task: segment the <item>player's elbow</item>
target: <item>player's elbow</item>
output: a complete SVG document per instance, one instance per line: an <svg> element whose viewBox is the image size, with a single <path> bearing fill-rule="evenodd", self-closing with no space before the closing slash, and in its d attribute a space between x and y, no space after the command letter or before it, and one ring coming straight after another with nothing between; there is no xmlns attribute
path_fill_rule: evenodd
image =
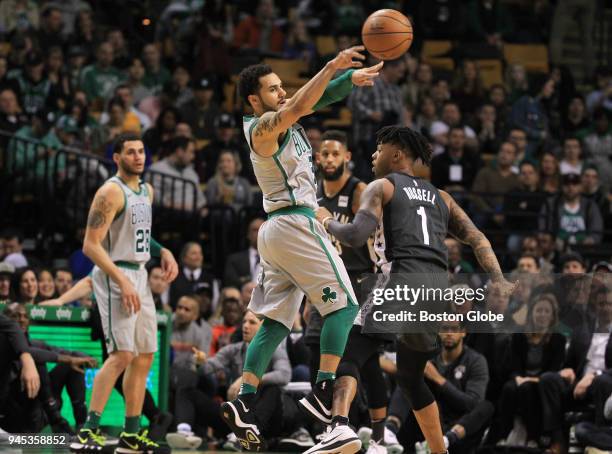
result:
<svg viewBox="0 0 612 454"><path fill-rule="evenodd" d="M83 244L82 250L84 254L84 255L91 259L94 254L95 248L95 244L90 240L86 239Z"/></svg>

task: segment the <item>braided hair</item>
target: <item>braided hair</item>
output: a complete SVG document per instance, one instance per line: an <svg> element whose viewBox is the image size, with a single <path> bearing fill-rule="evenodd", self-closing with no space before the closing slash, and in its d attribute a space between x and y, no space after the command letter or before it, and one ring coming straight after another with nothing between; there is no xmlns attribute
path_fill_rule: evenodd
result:
<svg viewBox="0 0 612 454"><path fill-rule="evenodd" d="M429 166L432 158L432 147L426 138L420 133L407 127L391 126L386 126L377 131L377 144L383 144L388 143L396 146L401 149L404 154L414 160L420 159L425 165Z"/></svg>

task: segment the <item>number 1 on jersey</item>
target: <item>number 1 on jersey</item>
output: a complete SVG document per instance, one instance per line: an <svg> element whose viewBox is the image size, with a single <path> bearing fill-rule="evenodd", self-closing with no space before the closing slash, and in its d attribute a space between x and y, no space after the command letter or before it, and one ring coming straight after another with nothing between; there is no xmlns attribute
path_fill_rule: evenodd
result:
<svg viewBox="0 0 612 454"><path fill-rule="evenodd" d="M423 235L423 240L425 245L429 245L429 236L427 228L427 217L426 213L425 208L426 207L422 206L417 210L417 214L421 217L421 224Z"/></svg>

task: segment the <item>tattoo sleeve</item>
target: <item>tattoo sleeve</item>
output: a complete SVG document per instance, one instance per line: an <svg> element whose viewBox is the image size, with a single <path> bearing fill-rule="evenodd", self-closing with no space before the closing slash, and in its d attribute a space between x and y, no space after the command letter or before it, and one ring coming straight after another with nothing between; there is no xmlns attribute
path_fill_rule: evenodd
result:
<svg viewBox="0 0 612 454"><path fill-rule="evenodd" d="M112 207L104 195L99 195L95 197L88 217L87 226L88 228L92 228L94 229L99 228L105 225L108 217L112 210Z"/></svg>
<svg viewBox="0 0 612 454"><path fill-rule="evenodd" d="M360 204L360 210L365 210L374 215L378 220L382 212L384 191L383 190L383 181L379 179L367 185L361 195Z"/></svg>
<svg viewBox="0 0 612 454"><path fill-rule="evenodd" d="M283 113L280 111L272 113L268 114L264 114L260 119L254 129L253 135L259 137L269 134L273 133L278 126L281 122ZM278 131L279 134L283 131Z"/></svg>
<svg viewBox="0 0 612 454"><path fill-rule="evenodd" d="M450 207L450 216L448 230L453 236L463 243L471 246L478 261L482 268L490 275L493 282L503 279L503 275L498 261L489 241L486 237L474 224L460 206L453 201Z"/></svg>

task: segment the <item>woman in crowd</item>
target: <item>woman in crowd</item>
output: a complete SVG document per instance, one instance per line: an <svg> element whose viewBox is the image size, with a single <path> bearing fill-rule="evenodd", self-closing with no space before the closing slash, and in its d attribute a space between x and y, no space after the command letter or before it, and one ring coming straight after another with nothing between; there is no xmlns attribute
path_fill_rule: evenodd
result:
<svg viewBox="0 0 612 454"><path fill-rule="evenodd" d="M554 153L550 151L546 151L541 155L540 168L540 190L550 195L557 194L560 190L561 175L560 174L559 163Z"/></svg>
<svg viewBox="0 0 612 454"><path fill-rule="evenodd" d="M35 272L32 268L26 267L16 272L13 279L14 293L17 297L17 302L24 304L36 304L38 301L38 297L39 287L37 277Z"/></svg>
<svg viewBox="0 0 612 454"><path fill-rule="evenodd" d="M39 300L45 300L49 299L54 298L56 292L55 283L53 276L50 270L45 268L38 271L37 275L38 285L38 294Z"/></svg>
<svg viewBox="0 0 612 454"><path fill-rule="evenodd" d="M219 204L233 207L236 212L246 206L251 206L253 197L249 181L238 175L241 169L241 165L238 155L228 149L221 152L218 160L216 173L207 184L206 191L206 197L210 205Z"/></svg>

